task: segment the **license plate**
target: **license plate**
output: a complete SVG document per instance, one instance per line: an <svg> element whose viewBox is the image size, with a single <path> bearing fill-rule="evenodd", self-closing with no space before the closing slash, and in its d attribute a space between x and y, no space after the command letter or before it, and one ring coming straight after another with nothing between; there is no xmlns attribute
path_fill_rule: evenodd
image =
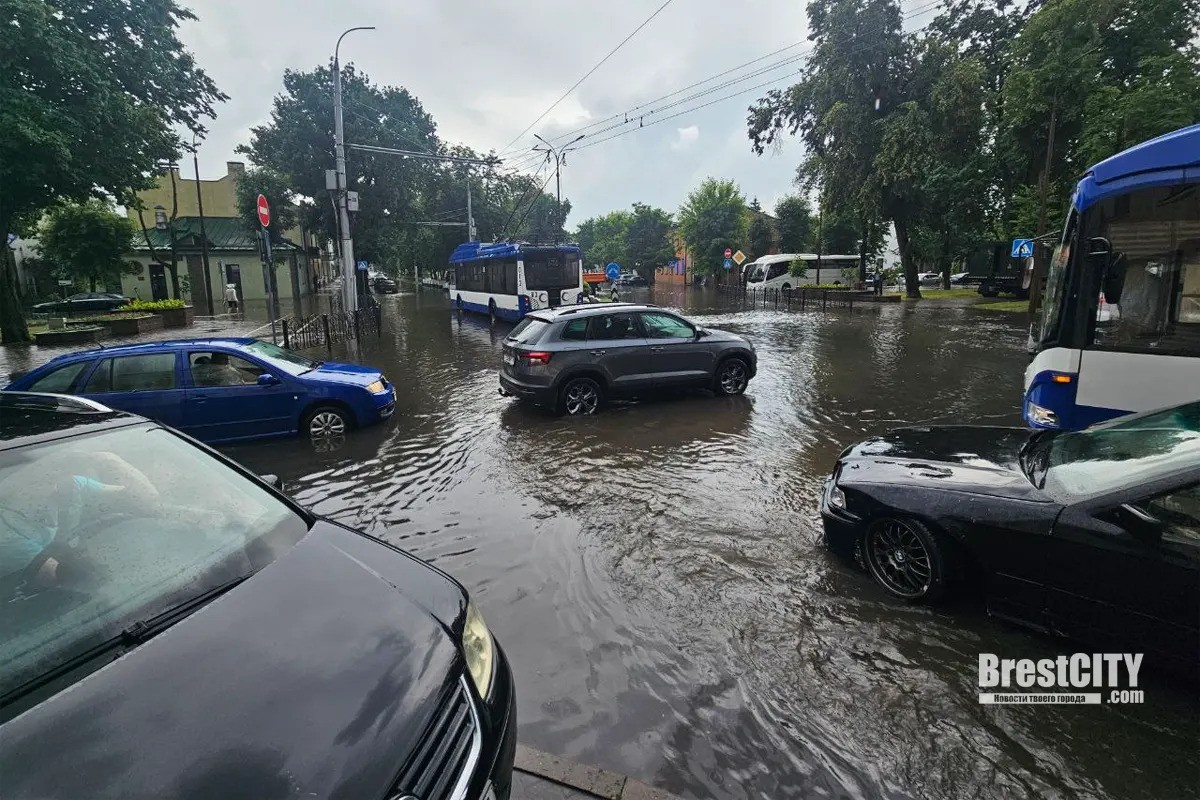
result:
<svg viewBox="0 0 1200 800"><path fill-rule="evenodd" d="M503 359L504 363L511 366L515 364L515 356L511 355L504 355Z"/></svg>

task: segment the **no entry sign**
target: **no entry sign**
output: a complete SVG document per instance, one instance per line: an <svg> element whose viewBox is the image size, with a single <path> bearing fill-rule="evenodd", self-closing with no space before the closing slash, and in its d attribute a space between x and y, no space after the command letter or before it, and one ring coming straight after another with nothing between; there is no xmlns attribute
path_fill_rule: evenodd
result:
<svg viewBox="0 0 1200 800"><path fill-rule="evenodd" d="M262 193L257 196L256 208L258 220L263 228L269 227L270 223L270 210L267 198Z"/></svg>

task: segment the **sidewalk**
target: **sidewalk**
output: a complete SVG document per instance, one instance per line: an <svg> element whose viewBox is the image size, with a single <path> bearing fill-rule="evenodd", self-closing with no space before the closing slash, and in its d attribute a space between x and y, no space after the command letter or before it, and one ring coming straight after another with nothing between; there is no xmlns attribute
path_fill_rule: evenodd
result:
<svg viewBox="0 0 1200 800"><path fill-rule="evenodd" d="M515 767L511 800L644 800L680 800L676 796L649 786L627 776L594 767L587 766L518 744L515 760Z"/></svg>

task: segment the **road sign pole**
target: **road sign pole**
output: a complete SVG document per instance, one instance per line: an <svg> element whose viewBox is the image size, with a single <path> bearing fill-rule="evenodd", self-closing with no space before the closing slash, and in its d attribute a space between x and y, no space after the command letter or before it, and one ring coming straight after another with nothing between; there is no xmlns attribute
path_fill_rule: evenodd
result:
<svg viewBox="0 0 1200 800"><path fill-rule="evenodd" d="M263 226L261 230L263 279L267 302L268 317L271 325L272 343L277 343L275 304L275 286L273 260L270 243L269 228Z"/></svg>

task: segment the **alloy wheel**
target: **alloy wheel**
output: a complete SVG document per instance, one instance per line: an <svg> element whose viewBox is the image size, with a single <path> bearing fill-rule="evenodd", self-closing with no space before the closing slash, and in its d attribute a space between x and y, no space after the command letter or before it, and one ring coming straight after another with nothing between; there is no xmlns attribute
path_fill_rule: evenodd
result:
<svg viewBox="0 0 1200 800"><path fill-rule="evenodd" d="M884 588L898 596L910 599L921 598L929 592L933 574L931 555L921 538L911 526L903 520L887 519L873 525L867 535L865 543L865 557L871 572Z"/></svg>
<svg viewBox="0 0 1200 800"><path fill-rule="evenodd" d="M571 384L567 387L564 397L564 406L567 414L572 416L596 414L600 400L599 393L594 384L588 381L579 381Z"/></svg>
<svg viewBox="0 0 1200 800"><path fill-rule="evenodd" d="M346 432L346 423L344 417L338 412L331 410L323 410L313 415L309 423L309 431L311 436L318 437L340 436Z"/></svg>
<svg viewBox="0 0 1200 800"><path fill-rule="evenodd" d="M746 368L742 361L733 360L728 362L722 367L719 380L722 391L726 394L737 394L743 392L747 385Z"/></svg>

